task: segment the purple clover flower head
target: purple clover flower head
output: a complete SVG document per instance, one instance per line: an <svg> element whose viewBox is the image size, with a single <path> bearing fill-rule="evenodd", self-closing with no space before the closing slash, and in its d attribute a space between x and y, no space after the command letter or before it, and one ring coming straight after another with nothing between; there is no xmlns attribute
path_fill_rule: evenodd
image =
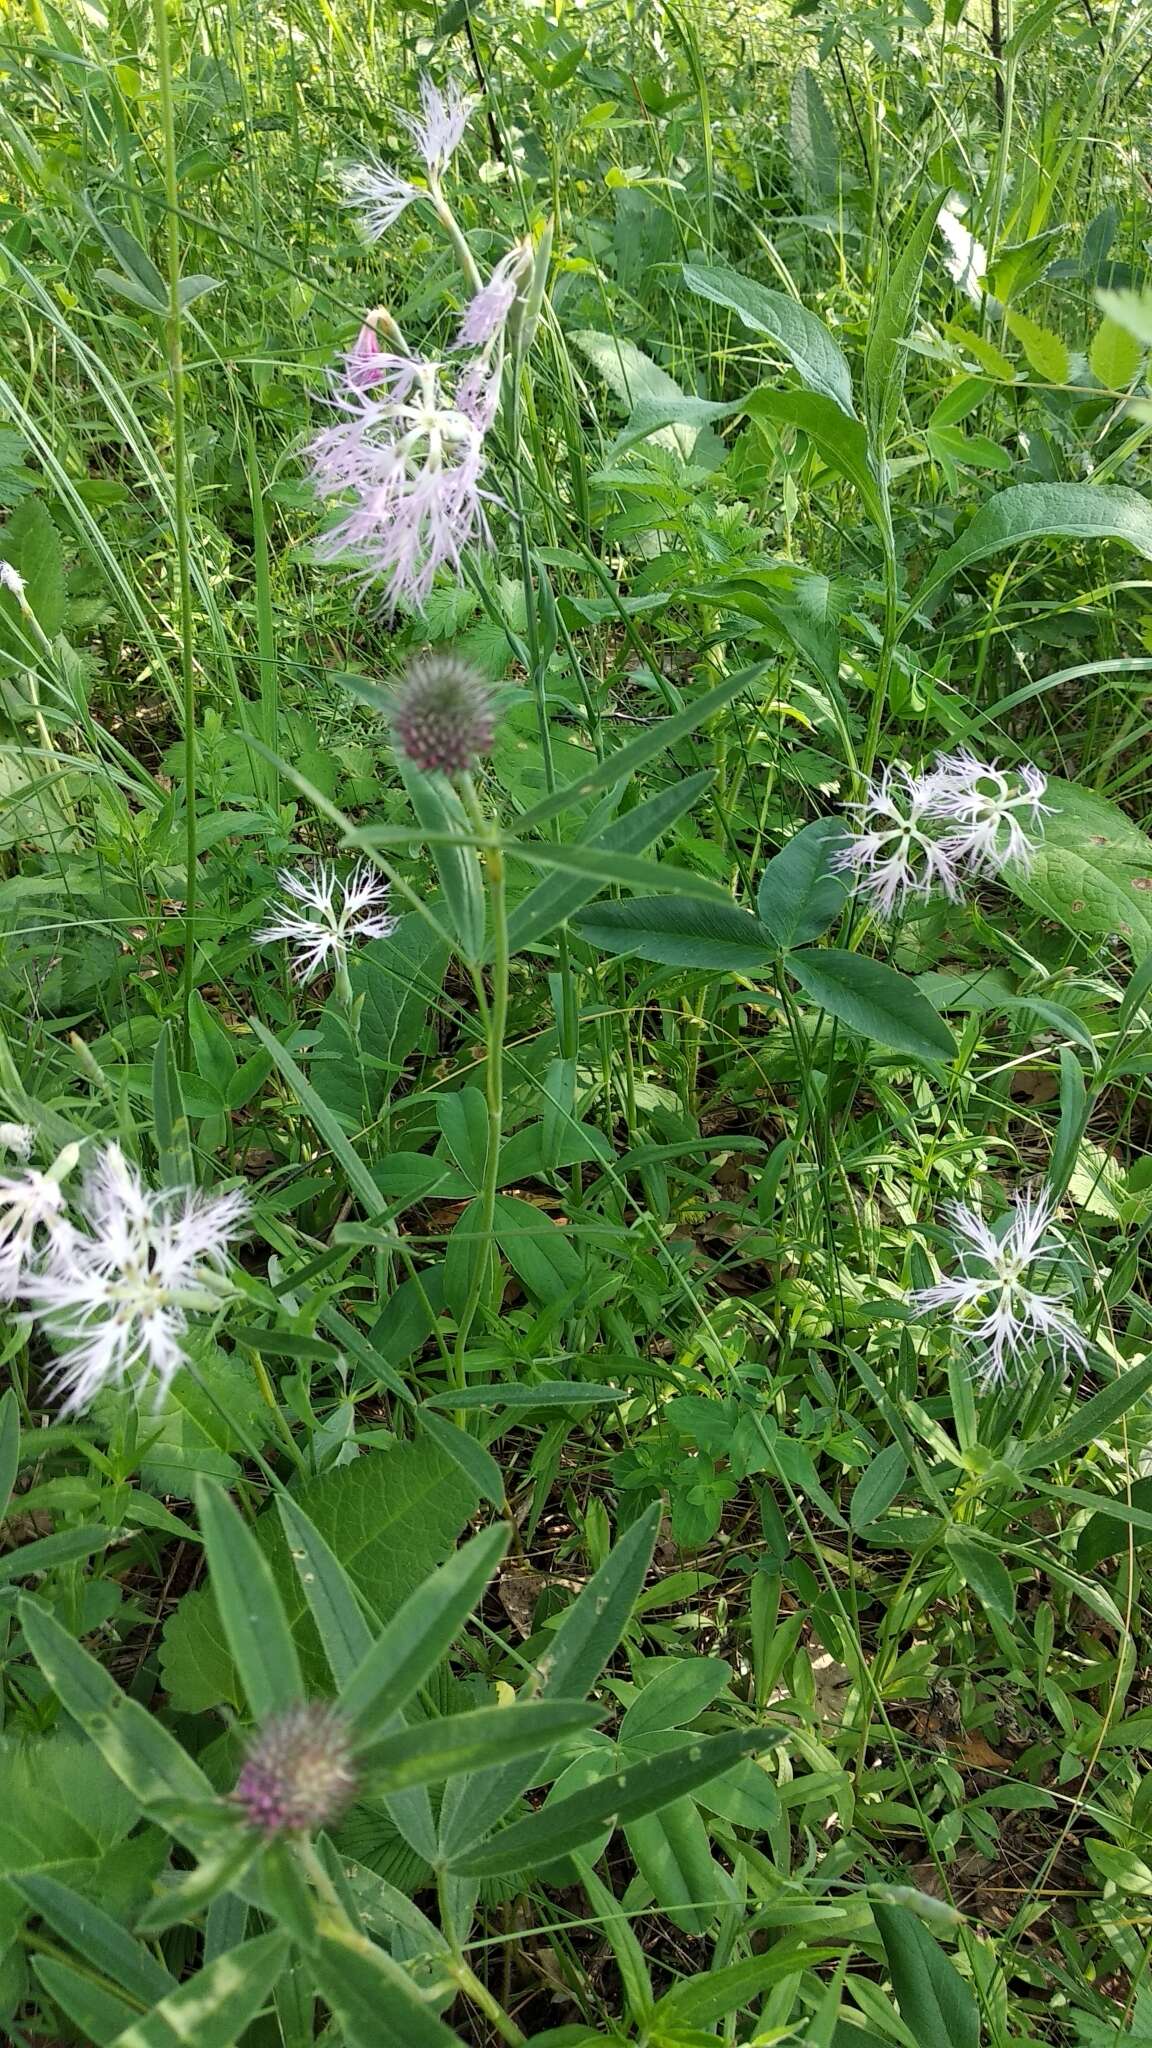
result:
<svg viewBox="0 0 1152 2048"><path fill-rule="evenodd" d="M349 167L340 175L347 201L359 210L364 233L372 240L381 239L401 216L411 202L420 196L420 190L377 159Z"/></svg>
<svg viewBox="0 0 1152 2048"><path fill-rule="evenodd" d="M420 83L421 111L419 115L402 115L401 118L411 134L431 178L436 181L446 168L459 145L468 121L477 103L476 96L463 93L455 81L449 80L443 91L425 74Z"/></svg>
<svg viewBox="0 0 1152 2048"><path fill-rule="evenodd" d="M496 264L487 281L475 295L466 309L454 343L457 348L486 349L502 330L532 266L532 248L530 243L521 242L508 251Z"/></svg>
<svg viewBox="0 0 1152 2048"><path fill-rule="evenodd" d="M324 1702L314 1701L292 1706L268 1720L257 1734L247 1754L231 1798L251 1827L269 1839L283 1833L310 1833L330 1825L348 1807L357 1789L350 1732L340 1714Z"/></svg>
<svg viewBox="0 0 1152 2048"><path fill-rule="evenodd" d="M452 655L431 654L412 660L395 692L391 721L397 745L408 760L425 773L463 774L472 768L477 757L491 750L497 723L492 691L486 681L466 662Z"/></svg>
<svg viewBox="0 0 1152 2048"><path fill-rule="evenodd" d="M368 579L385 578L387 603L393 611L402 602L418 611L427 598L437 569L446 564L458 572L463 548L488 539L481 482L485 461L484 439L496 405L484 381L465 373L453 395L446 392L439 363L381 351L370 361L375 382L366 390L350 375L336 402L344 417L314 440L310 452L314 479L323 496L353 493L354 501L343 517L317 541L317 558L330 562L352 555L360 559Z"/></svg>

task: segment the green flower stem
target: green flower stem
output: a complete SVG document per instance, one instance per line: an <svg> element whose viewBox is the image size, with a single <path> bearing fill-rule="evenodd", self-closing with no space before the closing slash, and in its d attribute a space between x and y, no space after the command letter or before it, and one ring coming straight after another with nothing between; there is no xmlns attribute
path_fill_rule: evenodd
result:
<svg viewBox="0 0 1152 2048"><path fill-rule="evenodd" d="M459 223L438 182L430 180L429 188L432 202L438 218L446 233L472 293L477 293L482 287L483 280L478 266Z"/></svg>
<svg viewBox="0 0 1152 2048"><path fill-rule="evenodd" d="M196 722L185 391L181 325L178 161L170 44L166 0L152 0L164 161L168 303L165 331L173 421L173 470L174 526L178 570L185 781L185 908L182 1011L185 1059L191 1062L190 1008L195 982L195 926L197 899Z"/></svg>
<svg viewBox="0 0 1152 2048"><path fill-rule="evenodd" d="M504 859L498 828L484 814L470 773L460 777L460 790L464 805L482 845L490 908L492 943L491 994L485 993L482 969L478 964L472 972L486 1041L485 1088L487 1107L487 1141L481 1197L480 1232L483 1242L458 1328L455 1355L456 1385L464 1386L464 1353L495 1253L494 1220L503 1127L504 1091L504 1042L507 1029L509 982L509 953Z"/></svg>

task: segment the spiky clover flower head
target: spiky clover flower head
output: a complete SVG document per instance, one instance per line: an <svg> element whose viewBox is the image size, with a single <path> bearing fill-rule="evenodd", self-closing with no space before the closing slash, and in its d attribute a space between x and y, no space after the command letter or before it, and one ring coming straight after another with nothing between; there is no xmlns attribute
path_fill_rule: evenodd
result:
<svg viewBox="0 0 1152 2048"><path fill-rule="evenodd" d="M284 1833L310 1833L328 1826L342 1814L356 1794L357 1782L350 1730L340 1713L325 1702L311 1701L292 1706L270 1718L257 1733L247 1753L231 1798L251 1827L268 1838Z"/></svg>
<svg viewBox="0 0 1152 2048"><path fill-rule="evenodd" d="M493 695L487 682L466 662L452 655L429 654L411 661L395 692L391 721L396 743L407 759L423 771L455 775L464 773L492 746L497 724Z"/></svg>

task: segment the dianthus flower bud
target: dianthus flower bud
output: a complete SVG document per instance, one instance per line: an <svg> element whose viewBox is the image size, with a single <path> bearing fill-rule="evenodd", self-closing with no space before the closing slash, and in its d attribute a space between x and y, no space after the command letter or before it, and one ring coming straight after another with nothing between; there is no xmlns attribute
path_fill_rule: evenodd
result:
<svg viewBox="0 0 1152 2048"><path fill-rule="evenodd" d="M432 654L413 660L396 689L391 720L396 742L405 757L423 771L458 775L470 770L478 756L490 751L497 726L492 691L486 681L467 662L450 655Z"/></svg>
<svg viewBox="0 0 1152 2048"><path fill-rule="evenodd" d="M250 1826L269 1838L284 1833L310 1833L328 1826L344 1811L354 1797L357 1785L349 1729L339 1713L322 1701L297 1704L268 1720L253 1740L231 1798Z"/></svg>

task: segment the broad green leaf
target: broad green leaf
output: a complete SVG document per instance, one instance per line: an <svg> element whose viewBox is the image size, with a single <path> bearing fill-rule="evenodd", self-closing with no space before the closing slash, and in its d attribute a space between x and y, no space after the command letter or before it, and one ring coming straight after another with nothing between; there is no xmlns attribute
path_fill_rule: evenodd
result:
<svg viewBox="0 0 1152 2048"><path fill-rule="evenodd" d="M589 330L577 330L567 337L592 365L617 398L630 409L639 401L678 401L685 395L675 380L626 337ZM669 426L661 430L657 438L685 460L690 459L697 432Z"/></svg>
<svg viewBox="0 0 1152 2048"><path fill-rule="evenodd" d="M951 1059L957 1050L951 1033L939 1014L911 981L880 962L837 949L817 949L788 953L787 970L819 1007L855 1032L893 1050L923 1060Z"/></svg>
<svg viewBox="0 0 1152 2048"><path fill-rule="evenodd" d="M57 527L41 498L29 496L13 510L3 525L2 557L21 574L25 587L24 595L45 635L51 640L63 630L66 606L63 545ZM12 615L0 613L0 648L20 660L20 645L27 640L26 631L19 635L9 621Z"/></svg>
<svg viewBox="0 0 1152 2048"><path fill-rule="evenodd" d="M638 1696L627 1708L620 1725L619 1741L626 1745L653 1732L675 1729L695 1720L724 1690L732 1676L730 1667L722 1659L690 1657L664 1661L642 1687Z"/></svg>
<svg viewBox="0 0 1152 2048"><path fill-rule="evenodd" d="M1020 484L994 495L976 514L957 541L936 560L916 595L916 608L922 608L963 569L1006 548L1027 548L1027 544L1040 538L1066 538L1081 541L1121 540L1146 558L1152 559L1152 506L1137 491L1117 486L1078 484ZM1026 566L1033 566L1034 558L1029 552L1025 557Z"/></svg>
<svg viewBox="0 0 1152 2048"><path fill-rule="evenodd" d="M1145 352L1143 344L1118 321L1105 317L1092 341L1089 352L1089 364L1094 376L1107 389L1114 392L1126 391L1139 370Z"/></svg>
<svg viewBox="0 0 1152 2048"><path fill-rule="evenodd" d="M370 1741L408 1703L449 1650L480 1599L508 1544L508 1528L498 1523L469 1541L419 1586L367 1650L341 1686L340 1708L354 1724L359 1741Z"/></svg>
<svg viewBox="0 0 1152 2048"><path fill-rule="evenodd" d="M948 1554L964 1582L988 1610L1009 1623L1015 1620L1015 1588L1011 1575L1000 1558L988 1547L953 1527L949 1527L944 1538Z"/></svg>
<svg viewBox="0 0 1152 2048"><path fill-rule="evenodd" d="M287 1935L277 1932L259 1936L231 1949L181 1984L142 2018L134 2022L116 2038L115 2048L191 2048L231 2048L265 2005L288 1956L290 1945Z"/></svg>
<svg viewBox="0 0 1152 2048"><path fill-rule="evenodd" d="M899 1494L908 1477L909 1467L902 1449L898 1444L889 1444L882 1449L866 1468L853 1492L849 1508L849 1523L855 1532L862 1533L883 1516Z"/></svg>
<svg viewBox="0 0 1152 2048"><path fill-rule="evenodd" d="M587 844L598 849L639 855L690 810L714 778L713 770L704 770L668 786L605 825ZM557 872L544 877L514 909L509 917L508 942L513 954L545 936L596 896L603 885L590 878Z"/></svg>
<svg viewBox="0 0 1152 2048"><path fill-rule="evenodd" d="M291 1495L279 1494L275 1503L302 1589L318 1631L335 1685L341 1688L372 1648L373 1636L351 1581L328 1543Z"/></svg>
<svg viewBox="0 0 1152 2048"><path fill-rule="evenodd" d="M894 1992L902 2020L917 2042L948 2044L948 2048L979 2048L980 2024L974 1992L915 1915L900 1908L876 1903L872 1908L886 1954Z"/></svg>
<svg viewBox="0 0 1152 2048"><path fill-rule="evenodd" d="M428 1021L440 1001L449 948L445 941L420 913L412 911L399 916L395 930L386 938L374 940L354 951L348 965L354 1003L358 1003L357 1046L363 1062L350 1063L347 1020L333 998L324 1006L311 1069L311 1081L325 1102L354 1125L366 1112L379 1113L407 1059L428 1029Z"/></svg>
<svg viewBox="0 0 1152 2048"><path fill-rule="evenodd" d="M383 1948L347 1941L325 1934L318 1938L309 1954L309 1965L322 1998L337 2019L346 2048L383 2048L386 2042L397 2048L465 2048L459 2036L443 2024L407 1972Z"/></svg>
<svg viewBox="0 0 1152 2048"><path fill-rule="evenodd" d="M703 1936L732 1897L731 1881L712 1855L707 1827L693 1799L684 1796L663 1802L658 1810L625 1822L624 1829L627 1844L642 1879L652 1892L657 1906L686 1934Z"/></svg>
<svg viewBox="0 0 1152 2048"><path fill-rule="evenodd" d="M145 1810L161 1801L198 1806L215 1796L208 1779L176 1739L153 1714L127 1695L101 1666L54 1617L30 1598L23 1598L19 1609L25 1640L61 1705L88 1735L105 1760Z"/></svg>
<svg viewBox="0 0 1152 2048"><path fill-rule="evenodd" d="M176 1981L145 1945L132 1936L98 1906L69 1887L44 1874L28 1874L14 1881L33 1911L82 1957L88 1966L98 1970L140 2002L150 2005L174 1989Z"/></svg>
<svg viewBox="0 0 1152 2048"><path fill-rule="evenodd" d="M1068 348L1060 337L1034 320L1015 310L1007 309L1005 317L1009 329L1020 343L1030 366L1038 378L1048 383L1063 385L1069 383L1071 368Z"/></svg>
<svg viewBox="0 0 1152 2048"><path fill-rule="evenodd" d="M1115 805L1103 796L1057 778L1049 778L1044 801L1052 808L1043 821L1043 832L1027 870L1012 865L1004 871L1004 881L1029 906L1058 921L1077 936L1091 943L1116 934L1128 941L1138 958L1152 948L1152 840Z"/></svg>
<svg viewBox="0 0 1152 2048"><path fill-rule="evenodd" d="M741 973L762 973L775 948L771 939L752 915L734 905L710 904L688 898L659 896L600 905L574 921L580 937L602 950L667 965L707 970L720 969Z"/></svg>
<svg viewBox="0 0 1152 2048"><path fill-rule="evenodd" d="M728 267L686 264L683 273L685 283L695 294L734 312L748 330L771 340L792 364L808 389L826 396L850 416L854 412L850 371L847 361L823 322L792 298L768 288Z"/></svg>
<svg viewBox="0 0 1152 2048"><path fill-rule="evenodd" d="M620 1824L653 1812L709 1782L754 1749L767 1747L771 1737L763 1728L743 1728L688 1743L683 1748L626 1768L617 1774L508 1826L484 1846L466 1847L448 1858L448 1868L479 1877L539 1868L597 1838L605 1821Z"/></svg>
<svg viewBox="0 0 1152 2048"><path fill-rule="evenodd" d="M1145 287L1142 291L1128 290L1097 289L1095 295L1098 304L1109 319L1121 327L1143 347L1152 347L1152 291Z"/></svg>
<svg viewBox="0 0 1152 2048"><path fill-rule="evenodd" d="M196 1499L216 1608L254 1718L259 1722L298 1702L305 1693L293 1635L268 1560L233 1502L213 1481L203 1479L197 1484Z"/></svg>
<svg viewBox="0 0 1152 2048"><path fill-rule="evenodd" d="M838 471L855 486L874 524L883 532L887 523L884 504L871 461L866 430L860 422L843 411L834 400L819 392L759 387L743 402L743 409L751 418L801 431L810 438L827 464Z"/></svg>
<svg viewBox="0 0 1152 2048"><path fill-rule="evenodd" d="M838 133L814 72L806 65L800 64L794 73L790 97L789 140L792 162L799 175L801 191L808 190L820 201L833 200L839 188L842 174Z"/></svg>
<svg viewBox="0 0 1152 2048"><path fill-rule="evenodd" d="M847 882L832 866L835 855L848 841L842 821L825 817L802 827L766 865L758 888L757 907L760 920L781 950L809 945L823 934L844 907L848 893Z"/></svg>
<svg viewBox="0 0 1152 2048"><path fill-rule="evenodd" d="M582 1286L586 1278L584 1262L576 1243L533 1205L514 1196L498 1195L494 1206L493 1229L499 1248L530 1294L548 1304L559 1296Z"/></svg>
<svg viewBox="0 0 1152 2048"><path fill-rule="evenodd" d="M934 198L911 232L887 278L870 320L864 360L863 391L865 409L876 447L882 451L888 444L896 418L906 370L906 343L915 328L923 269L940 207Z"/></svg>
<svg viewBox="0 0 1152 2048"><path fill-rule="evenodd" d="M571 1701L537 1700L507 1706L485 1707L416 1724L374 1740L365 1758L365 1770L390 1791L440 1782L465 1772L494 1767L531 1755L543 1758L555 1743L593 1727L603 1716L599 1707Z"/></svg>
<svg viewBox="0 0 1152 2048"><path fill-rule="evenodd" d="M460 1530L474 1510L478 1494L456 1464L424 1434L413 1441L376 1448L302 1486L296 1499L348 1576L372 1616L390 1616L430 1571L453 1550ZM179 1711L194 1712L224 1701L238 1702L236 1674L209 1585L186 1594L165 1628L161 1659L167 1688ZM326 1663L278 1514L268 1510L255 1521L253 1534L267 1557L293 1631L308 1693L323 1692L328 1684Z"/></svg>

